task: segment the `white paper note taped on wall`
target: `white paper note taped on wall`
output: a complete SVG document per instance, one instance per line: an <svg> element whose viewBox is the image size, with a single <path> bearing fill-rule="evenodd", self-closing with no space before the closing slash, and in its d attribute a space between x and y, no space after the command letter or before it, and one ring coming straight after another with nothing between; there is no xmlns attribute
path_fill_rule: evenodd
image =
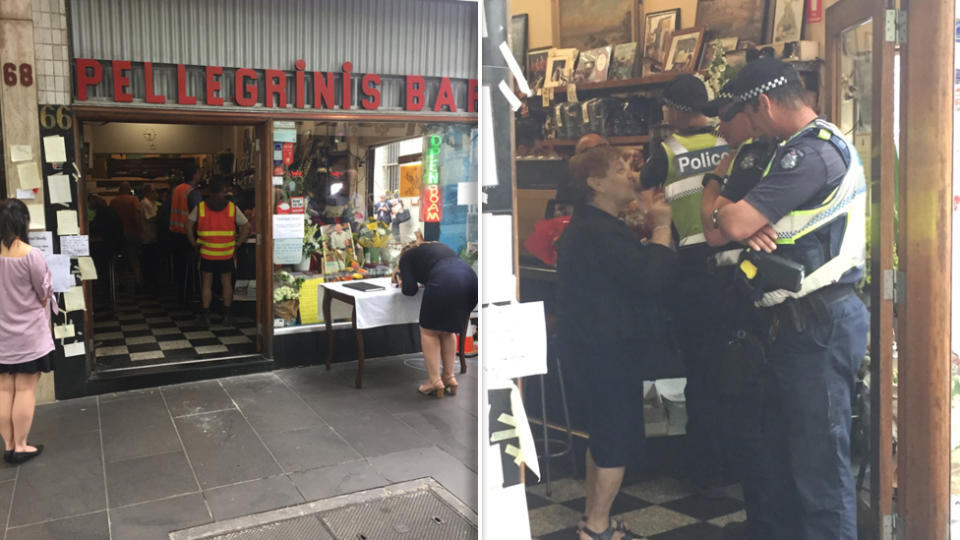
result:
<svg viewBox="0 0 960 540"><path fill-rule="evenodd" d="M32 200L36 199L36 192L32 189L16 189L16 198L22 200Z"/></svg>
<svg viewBox="0 0 960 540"><path fill-rule="evenodd" d="M51 204L58 204L69 205L74 201L70 187L70 177L64 174L55 174L47 177L48 186Z"/></svg>
<svg viewBox="0 0 960 540"><path fill-rule="evenodd" d="M512 110L515 111L519 110L523 103L515 96L513 92L509 87L506 81L501 80L501 81L498 87L501 92L510 104Z"/></svg>
<svg viewBox="0 0 960 540"><path fill-rule="evenodd" d="M68 255L56 254L45 255L48 268L51 274L53 288L54 292L63 293L67 292L76 284L75 280L70 272L70 258Z"/></svg>
<svg viewBox="0 0 960 540"><path fill-rule="evenodd" d="M19 187L23 189L32 189L41 187L40 167L34 160L17 164L17 170L19 182Z"/></svg>
<svg viewBox="0 0 960 540"><path fill-rule="evenodd" d="M489 340L484 339L482 344L484 351L484 371L492 378L511 379L547 373L547 345L543 302L529 302L527 303L513 303L503 306L488 305L483 312L484 330L481 335L492 336Z"/></svg>
<svg viewBox="0 0 960 540"><path fill-rule="evenodd" d="M41 204L27 204L30 219L29 230L42 230L46 228L44 206Z"/></svg>
<svg viewBox="0 0 960 540"><path fill-rule="evenodd" d="M481 125L482 161L482 166L481 170L483 186L494 186L498 184L495 144L493 133L491 94L489 86L485 85L482 90L479 112Z"/></svg>
<svg viewBox="0 0 960 540"><path fill-rule="evenodd" d="M494 215L490 213L481 213L481 231L484 242L484 252L481 258L482 300L483 304L516 300L516 281L513 266L513 244L512 215ZM489 332L481 332L481 336L490 336Z"/></svg>
<svg viewBox="0 0 960 540"><path fill-rule="evenodd" d="M53 255L52 232L48 231L36 231L28 233L28 242L34 249L38 249L45 255Z"/></svg>
<svg viewBox="0 0 960 540"><path fill-rule="evenodd" d="M478 190L478 186L476 182L458 182L457 199L457 205L476 205L478 199L477 194Z"/></svg>
<svg viewBox="0 0 960 540"><path fill-rule="evenodd" d="M74 286L64 293L64 311L68 312L75 311L86 311L86 306L82 287L78 286Z"/></svg>
<svg viewBox="0 0 960 540"><path fill-rule="evenodd" d="M303 238L305 234L304 221L304 216L301 214L288 214L284 215L273 215L273 236L275 239L282 238Z"/></svg>
<svg viewBox="0 0 960 540"><path fill-rule="evenodd" d="M73 210L58 210L57 215L58 235L78 235L79 233L77 211Z"/></svg>
<svg viewBox="0 0 960 540"><path fill-rule="evenodd" d="M72 322L71 324L59 325L54 325L54 337L57 339L62 339L75 337L75 328Z"/></svg>
<svg viewBox="0 0 960 540"><path fill-rule="evenodd" d="M82 356L86 354L85 350L84 341L80 341L64 345L64 357Z"/></svg>
<svg viewBox="0 0 960 540"><path fill-rule="evenodd" d="M80 275L82 280L94 280L98 279L98 276L95 265L91 257L78 257L78 264Z"/></svg>
<svg viewBox="0 0 960 540"><path fill-rule="evenodd" d="M532 96L534 95L527 82L521 68L517 62L507 42L501 42L499 49L509 68L516 82L519 89L528 96Z"/></svg>
<svg viewBox="0 0 960 540"><path fill-rule="evenodd" d="M89 237L86 235L72 235L68 236L60 236L60 242L61 254L77 257L88 256L90 255L89 244Z"/></svg>
<svg viewBox="0 0 960 540"><path fill-rule="evenodd" d="M66 154L64 140L62 136L56 135L43 137L43 144L45 156L45 161L48 163L62 163L66 162Z"/></svg>
<svg viewBox="0 0 960 540"><path fill-rule="evenodd" d="M15 163L18 162L28 161L33 158L31 145L11 145L10 148L11 161Z"/></svg>

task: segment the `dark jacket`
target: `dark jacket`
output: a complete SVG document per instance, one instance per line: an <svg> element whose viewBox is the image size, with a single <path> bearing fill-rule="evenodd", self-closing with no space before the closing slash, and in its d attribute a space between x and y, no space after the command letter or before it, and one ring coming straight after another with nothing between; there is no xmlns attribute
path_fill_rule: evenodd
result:
<svg viewBox="0 0 960 540"><path fill-rule="evenodd" d="M676 255L671 249L655 244L644 246L622 221L587 204L576 209L571 221L558 242L559 310L561 338L566 342L579 344L623 342L638 339L657 344L667 343L666 322L660 296L668 290L676 269Z"/></svg>

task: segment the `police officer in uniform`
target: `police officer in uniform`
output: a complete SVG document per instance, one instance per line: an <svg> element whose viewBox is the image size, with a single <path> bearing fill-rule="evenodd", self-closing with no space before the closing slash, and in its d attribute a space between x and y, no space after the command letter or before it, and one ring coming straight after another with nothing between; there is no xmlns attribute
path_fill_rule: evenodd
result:
<svg viewBox="0 0 960 540"><path fill-rule="evenodd" d="M764 58L747 65L735 78L734 108L741 108L758 133L783 140L758 183L739 201L714 208L710 224L725 237L803 265L806 274L798 291L759 289L754 297L766 330L761 440L751 462L756 472L760 499L750 521L752 538L821 540L857 538L855 487L849 461L851 398L855 376L865 354L869 318L866 308L854 292L854 284L862 278L865 258L865 182L862 165L855 149L836 127L819 117L804 101L804 87L794 69L776 59ZM764 281L748 264L740 264L750 284Z"/></svg>
<svg viewBox="0 0 960 540"><path fill-rule="evenodd" d="M675 134L662 141L641 171L642 197L648 206L655 189L662 188L671 207L678 248L678 284L664 295L665 302L672 315L671 330L684 355L687 381L686 389L688 465L690 476L705 494L718 494L722 483L721 434L715 406L719 399L715 391L712 355L721 343L715 332L704 332L708 321L715 322L720 315L717 294L719 287L716 276L708 272L708 259L716 250L706 244L700 217L700 206L704 174L714 170L729 150L725 141L717 135L711 121L701 112L709 100L703 81L691 75L679 75L666 87L662 96L664 121L677 130Z"/></svg>
<svg viewBox="0 0 960 540"><path fill-rule="evenodd" d="M737 290L736 265L743 250L743 244L727 241L722 232L712 228L712 213L715 207L737 202L760 181L778 146L776 139L757 135L742 108L733 104L736 86L732 80L704 110L705 115L719 117L718 131L734 151L710 174L704 174L701 219L707 243L722 248L714 255L713 268L722 283L721 292L727 315L709 324L724 335L727 343L714 355L718 363L716 383L722 398L716 407L720 410L725 462L742 486L748 522L756 515L760 495L750 456L755 454L759 438L763 404L761 400L761 368L764 356L762 337L757 335L758 313L750 298ZM730 539L750 538L747 522L732 522L724 526L724 537Z"/></svg>

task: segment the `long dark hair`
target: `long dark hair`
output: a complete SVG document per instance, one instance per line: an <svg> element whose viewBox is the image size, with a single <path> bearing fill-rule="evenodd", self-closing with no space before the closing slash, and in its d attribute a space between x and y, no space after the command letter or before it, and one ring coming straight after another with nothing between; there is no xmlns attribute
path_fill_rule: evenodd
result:
<svg viewBox="0 0 960 540"><path fill-rule="evenodd" d="M28 238L27 234L29 223L29 212L26 205L20 199L9 199L4 201L0 201L0 242L9 249L15 240L19 239L26 243Z"/></svg>

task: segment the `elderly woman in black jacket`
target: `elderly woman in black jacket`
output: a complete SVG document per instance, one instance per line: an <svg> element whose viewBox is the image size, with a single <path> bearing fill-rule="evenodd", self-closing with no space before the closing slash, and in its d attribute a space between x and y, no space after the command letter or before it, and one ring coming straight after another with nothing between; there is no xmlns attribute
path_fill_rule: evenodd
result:
<svg viewBox="0 0 960 540"><path fill-rule="evenodd" d="M579 528L580 540L627 540L634 537L621 526L610 523L610 509L621 484L629 457L641 453L645 437L642 401L646 359L667 347L660 306L660 297L675 269L676 255L672 249L671 210L661 195L647 209L648 219L653 220L653 235L645 246L618 217L637 196L638 180L617 149L605 144L582 151L571 159L574 186L582 193L582 200L558 243L560 330L564 354L578 376L579 388L584 394L577 402L587 404L586 415L590 437L586 460L586 512Z"/></svg>

